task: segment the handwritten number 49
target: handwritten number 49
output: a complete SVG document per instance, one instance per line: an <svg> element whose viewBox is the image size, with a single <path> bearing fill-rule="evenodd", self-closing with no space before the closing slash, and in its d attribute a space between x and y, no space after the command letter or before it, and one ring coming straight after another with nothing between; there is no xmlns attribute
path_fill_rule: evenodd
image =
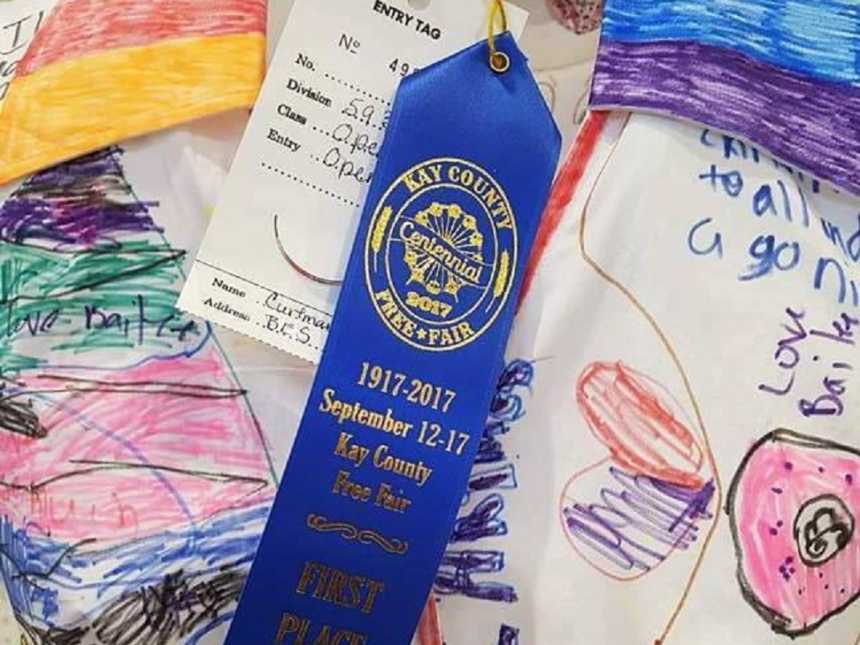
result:
<svg viewBox="0 0 860 645"><path fill-rule="evenodd" d="M398 74L402 77L407 76L412 70L411 66L408 62L395 58L388 66L389 70L393 73Z"/></svg>

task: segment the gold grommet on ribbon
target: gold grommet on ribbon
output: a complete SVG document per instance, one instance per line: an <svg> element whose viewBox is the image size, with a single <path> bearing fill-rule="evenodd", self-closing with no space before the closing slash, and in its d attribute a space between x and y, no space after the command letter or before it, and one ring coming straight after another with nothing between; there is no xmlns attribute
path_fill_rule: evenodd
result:
<svg viewBox="0 0 860 645"><path fill-rule="evenodd" d="M491 69L495 72L500 74L506 72L510 67L510 60L507 54L497 49L495 43L495 28L498 16L501 20L502 33L508 30L508 23L505 8L502 0L492 0L489 12L488 21L488 34L489 64Z"/></svg>

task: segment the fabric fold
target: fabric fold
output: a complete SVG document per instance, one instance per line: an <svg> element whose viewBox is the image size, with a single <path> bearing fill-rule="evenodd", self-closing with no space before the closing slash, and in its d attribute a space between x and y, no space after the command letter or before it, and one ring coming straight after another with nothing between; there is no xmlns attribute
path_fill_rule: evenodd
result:
<svg viewBox="0 0 860 645"><path fill-rule="evenodd" d="M860 9L855 2L836 0L797 2L789 0L716 0L706 3L691 3L674 0L608 0L590 100L594 108L618 108L654 112L700 123L747 138L789 164L855 194L860 194Z"/></svg>
<svg viewBox="0 0 860 645"><path fill-rule="evenodd" d="M44 24L20 64L0 113L0 184L125 139L234 108L252 106L265 71L266 0L117 0L108 4L95 0L61 0Z"/></svg>

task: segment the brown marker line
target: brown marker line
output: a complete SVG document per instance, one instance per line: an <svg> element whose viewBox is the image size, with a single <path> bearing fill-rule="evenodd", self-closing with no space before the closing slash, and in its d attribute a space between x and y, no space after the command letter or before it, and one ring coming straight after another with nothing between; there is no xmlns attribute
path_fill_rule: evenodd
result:
<svg viewBox="0 0 860 645"><path fill-rule="evenodd" d="M670 341L654 317L621 282L614 278L591 257L586 249L585 236L589 205L629 122L629 115L601 168L589 192L581 215L579 229L579 248L585 262L604 280L616 289L643 315L659 338L681 376L684 387L692 403L716 485L717 501L714 520L706 535L692 571L682 594L663 631L655 641L655 645L662 645L673 628L683 608L686 603L718 525L723 501L723 488L711 445L699 404L694 394L687 374Z"/></svg>

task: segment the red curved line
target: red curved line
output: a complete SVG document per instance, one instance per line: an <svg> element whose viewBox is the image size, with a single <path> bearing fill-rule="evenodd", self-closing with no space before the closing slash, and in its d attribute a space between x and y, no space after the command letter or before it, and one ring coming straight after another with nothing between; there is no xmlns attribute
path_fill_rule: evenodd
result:
<svg viewBox="0 0 860 645"><path fill-rule="evenodd" d="M435 596L432 592L429 596L420 620L417 632L419 645L444 645L444 639L442 633L437 605Z"/></svg>
<svg viewBox="0 0 860 645"><path fill-rule="evenodd" d="M604 162L587 197L580 216L578 230L579 250L584 260L601 278L620 292L642 315L648 322L668 353L683 382L684 388L695 413L696 422L703 441L716 489L716 508L722 508L723 498L723 488L710 438L705 426L703 414L693 390L688 376L679 357L673 347L670 340L649 310L642 305L628 288L604 269L587 251L585 239L589 205L596 189L617 147L617 142ZM720 520L720 514L717 513L702 543L694 566L685 584L684 589L668 621L660 635L655 640L655 645L663 644L674 626L689 597L694 583L700 573L705 556L712 542Z"/></svg>
<svg viewBox="0 0 860 645"><path fill-rule="evenodd" d="M527 265L523 284L516 309L519 310L531 286L534 275L544 253L563 217L565 211L588 166L598 140L611 112L590 112L578 133L573 147L555 181L537 233L531 254Z"/></svg>

